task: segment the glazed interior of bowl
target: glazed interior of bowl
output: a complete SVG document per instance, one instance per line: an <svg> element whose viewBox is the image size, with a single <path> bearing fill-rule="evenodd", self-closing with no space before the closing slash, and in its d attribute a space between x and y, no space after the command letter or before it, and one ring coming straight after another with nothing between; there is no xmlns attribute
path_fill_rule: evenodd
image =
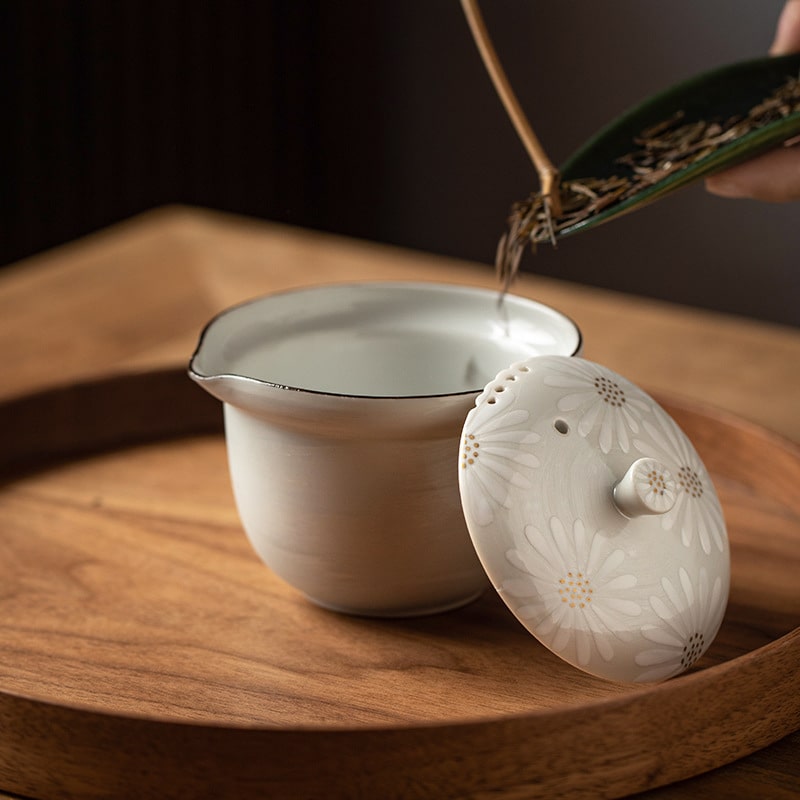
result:
<svg viewBox="0 0 800 800"><path fill-rule="evenodd" d="M331 394L386 397L445 395L479 391L501 368L532 355L558 354L575 355L580 349L580 333L572 321L553 309L522 297L506 295L500 303L498 292L461 286L427 283L362 283L328 285L271 295L230 309L213 320L205 331L190 368L198 377L233 375L288 388Z"/></svg>

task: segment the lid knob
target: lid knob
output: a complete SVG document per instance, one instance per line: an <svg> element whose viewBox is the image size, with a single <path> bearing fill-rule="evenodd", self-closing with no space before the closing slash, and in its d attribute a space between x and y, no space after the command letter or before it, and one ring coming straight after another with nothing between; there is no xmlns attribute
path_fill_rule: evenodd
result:
<svg viewBox="0 0 800 800"><path fill-rule="evenodd" d="M647 515L664 514L670 511L674 505L677 497L676 483L669 469L660 461L650 458L640 458L632 463L622 478L613 488L613 500L619 511L625 516L631 518Z"/></svg>

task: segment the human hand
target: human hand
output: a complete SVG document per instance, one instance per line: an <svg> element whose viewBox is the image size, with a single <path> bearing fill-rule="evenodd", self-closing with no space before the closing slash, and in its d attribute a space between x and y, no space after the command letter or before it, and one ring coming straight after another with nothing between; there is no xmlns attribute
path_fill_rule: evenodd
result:
<svg viewBox="0 0 800 800"><path fill-rule="evenodd" d="M713 194L730 198L749 198L769 202L784 202L800 200L800 141L794 147L779 147L757 158L719 173L706 179L706 189ZM800 0L787 0L779 20L774 41L769 54L778 55L800 51Z"/></svg>

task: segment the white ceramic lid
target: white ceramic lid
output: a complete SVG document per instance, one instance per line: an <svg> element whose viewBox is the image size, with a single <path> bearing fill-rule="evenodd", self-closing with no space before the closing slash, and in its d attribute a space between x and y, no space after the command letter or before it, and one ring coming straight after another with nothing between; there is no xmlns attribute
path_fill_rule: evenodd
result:
<svg viewBox="0 0 800 800"><path fill-rule="evenodd" d="M623 682L660 681L686 670L705 652L719 629L727 602L730 574L728 541L722 511L708 472L684 432L650 396L613 371L580 358L542 355L509 367L487 385L465 421L459 455L459 483L466 521L473 543L492 584L519 621L544 645L572 665L600 677Z"/></svg>

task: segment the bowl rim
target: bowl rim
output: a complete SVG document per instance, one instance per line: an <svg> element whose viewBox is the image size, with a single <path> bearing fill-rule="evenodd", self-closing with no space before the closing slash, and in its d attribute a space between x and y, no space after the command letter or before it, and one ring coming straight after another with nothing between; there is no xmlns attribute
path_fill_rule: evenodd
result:
<svg viewBox="0 0 800 800"><path fill-rule="evenodd" d="M483 390L483 386L458 391L392 395L339 392L296 386L240 374L236 372L222 372L211 374L200 371L198 364L199 357L212 327L222 319L250 306L275 298L324 290L341 290L365 288L377 288L388 289L397 288L463 292L474 295L495 296L504 301L508 298L529 306L537 307L555 315L571 326L576 335L576 343L572 352L560 354L569 357L579 356L583 348L583 334L577 323L568 315L552 306L525 296L479 286L454 282L408 280L360 280L320 283L297 286L253 297L225 308L213 316L203 327L188 365L188 375L199 384L232 378L261 386L308 395L365 400L405 400L466 397L476 395Z"/></svg>

